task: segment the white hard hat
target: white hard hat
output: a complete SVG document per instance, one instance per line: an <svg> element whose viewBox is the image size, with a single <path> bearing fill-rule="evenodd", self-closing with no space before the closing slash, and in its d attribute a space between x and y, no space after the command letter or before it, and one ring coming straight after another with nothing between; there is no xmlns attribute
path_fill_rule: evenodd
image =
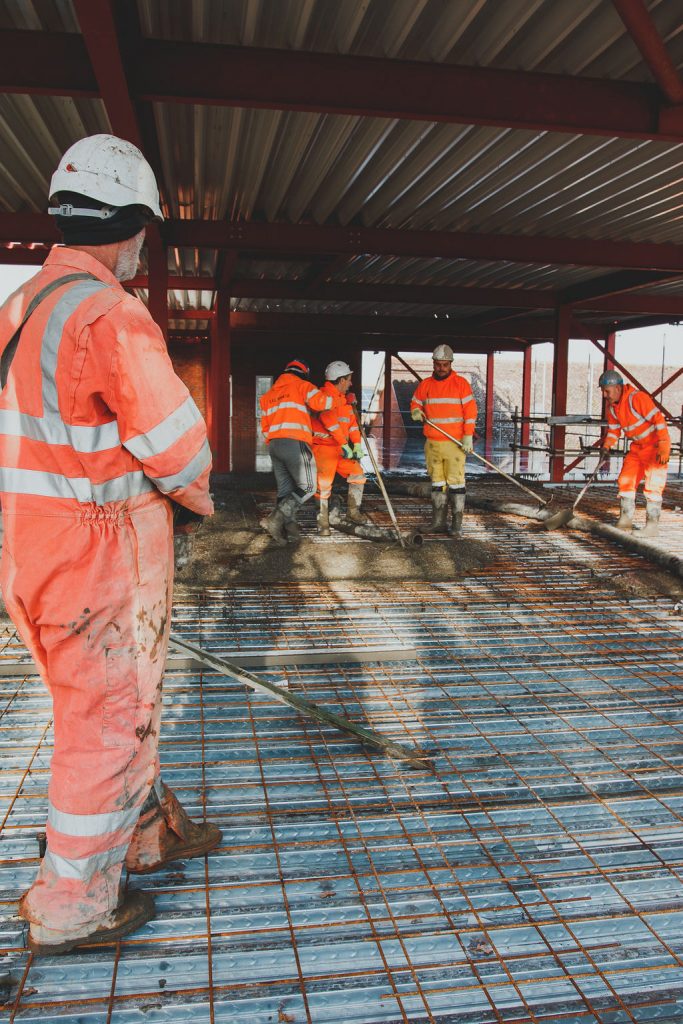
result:
<svg viewBox="0 0 683 1024"><path fill-rule="evenodd" d="M156 220L164 220L160 207L158 187L153 170L140 150L130 142L112 135L98 134L84 138L72 145L63 155L51 179L49 195L50 199L61 192L76 193L116 208L140 204L150 210ZM82 216L99 217L99 211L89 209L75 210L70 213ZM53 214L65 213L60 206L49 210Z"/></svg>
<svg viewBox="0 0 683 1024"><path fill-rule="evenodd" d="M442 343L435 348L432 354L433 360L453 361L454 355L453 351L449 345Z"/></svg>
<svg viewBox="0 0 683 1024"><path fill-rule="evenodd" d="M331 381L353 374L349 364L339 360L331 362L326 368L325 373L325 379Z"/></svg>

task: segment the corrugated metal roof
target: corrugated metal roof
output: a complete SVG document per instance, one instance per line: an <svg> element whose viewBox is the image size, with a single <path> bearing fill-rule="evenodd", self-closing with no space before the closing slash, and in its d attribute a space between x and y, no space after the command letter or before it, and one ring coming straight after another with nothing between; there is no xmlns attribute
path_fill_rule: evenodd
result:
<svg viewBox="0 0 683 1024"><path fill-rule="evenodd" d="M279 0L275 3L258 0L240 0L227 4L220 0L193 0L192 4L162 0L138 0L143 32L150 37L382 57L613 78L651 80L651 76L611 2L601 0L504 0L459 0L449 3L438 0L346 0L342 3L331 3L327 0ZM683 67L683 32L679 0L646 0L646 4L675 64Z"/></svg>
<svg viewBox="0 0 683 1024"><path fill-rule="evenodd" d="M297 222L650 242L678 241L683 207L683 146L679 144L500 128L349 116L164 103L154 103L153 111L165 181L172 183L170 199L172 217ZM148 37L351 54L622 79L652 80L610 0L505 0L457 0L345 0L340 5L324 0L193 0L137 0L141 29ZM44 210L49 177L61 153L75 138L111 128L100 100L0 94L0 203L8 210ZM493 243L490 261L405 259L361 255L333 268L333 281L464 284L516 287L564 287L605 273L602 269L532 265L498 261ZM71 0L14 4L0 1L0 27L77 32L78 22ZM683 22L679 0L648 0L648 8L674 62L683 67ZM172 249L168 267L177 274L214 275L217 255L211 250ZM265 276L295 280L307 272L305 260L263 260Z"/></svg>

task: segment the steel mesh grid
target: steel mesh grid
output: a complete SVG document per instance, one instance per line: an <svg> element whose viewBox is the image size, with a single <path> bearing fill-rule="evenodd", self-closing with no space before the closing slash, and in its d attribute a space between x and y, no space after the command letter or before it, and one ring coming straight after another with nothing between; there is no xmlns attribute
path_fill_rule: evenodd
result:
<svg viewBox="0 0 683 1024"><path fill-rule="evenodd" d="M353 743L213 674L168 673L162 758L165 776L196 815L205 814L226 826L221 852L151 877L160 916L133 938L77 956L39 961L22 952L12 902L34 874L49 760L48 700L36 678L18 676L1 679L3 955L12 980L6 1007L12 1019L274 1021L473 1021L663 1021L683 1019L680 737L681 632L669 600L616 602L600 578L594 542L572 543L573 573L553 537L534 538L534 563L511 562L526 542L510 531L510 562L458 583L373 586L307 584L208 592L176 609L176 630L210 648L323 645L404 641L419 647L419 661L279 669L268 675L403 742L411 741L436 750L436 776L367 755ZM16 640L3 653L17 658ZM624 567L639 561L620 555Z"/></svg>

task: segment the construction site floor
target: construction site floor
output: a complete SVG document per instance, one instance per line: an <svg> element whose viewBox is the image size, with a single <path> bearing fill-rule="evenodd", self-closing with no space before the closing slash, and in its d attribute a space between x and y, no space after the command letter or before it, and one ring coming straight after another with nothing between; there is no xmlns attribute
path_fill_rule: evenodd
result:
<svg viewBox="0 0 683 1024"><path fill-rule="evenodd" d="M15 903L37 871L51 749L50 700L9 624L5 627L0 660L0 1012L11 1022L262 1024L434 1024L683 1022L683 649L682 582L608 542L566 531L551 533L511 516L468 513L464 541L431 540L407 555L394 546L387 557L408 558L405 577L350 574L362 561L387 558L385 547L345 537L317 538L309 511L299 552L272 553L257 527L273 495L256 490L218 498L225 524L243 522L222 539L225 551L252 543L240 568L212 557L222 542L218 523L205 531L198 565L179 582L172 630L215 653L316 650L330 661L258 671L303 696L433 757L433 772L390 760L217 673L168 667L161 755L164 776L194 816L219 822L224 839L218 852L129 882L154 893L158 917L116 945L93 947L58 958L34 958L26 949ZM683 548L683 516L673 490L663 514L662 544ZM424 500L397 498L399 518L419 523L428 509ZM393 658L351 663L335 650L393 649ZM587 513L614 516L614 487L595 497ZM301 580L277 572L281 556L300 568ZM378 522L385 516L374 496L367 505ZM401 644L417 655L396 661ZM354 549L338 571L341 549Z"/></svg>

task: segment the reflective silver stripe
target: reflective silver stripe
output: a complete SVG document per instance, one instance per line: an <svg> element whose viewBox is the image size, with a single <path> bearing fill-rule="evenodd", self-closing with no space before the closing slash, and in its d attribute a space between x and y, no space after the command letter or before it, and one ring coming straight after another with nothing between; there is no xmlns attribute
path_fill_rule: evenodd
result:
<svg viewBox="0 0 683 1024"><path fill-rule="evenodd" d="M80 453L93 453L107 450L120 446L120 440L117 421L113 421L93 427L67 425L60 419L33 417L18 410L0 410L0 434L16 437L21 437L56 445L69 445Z"/></svg>
<svg viewBox="0 0 683 1024"><path fill-rule="evenodd" d="M192 397L188 396L186 400L172 413L150 430L129 439L123 443L125 448L141 461L151 458L164 452L180 439L189 430L201 420L201 415Z"/></svg>
<svg viewBox="0 0 683 1024"><path fill-rule="evenodd" d="M475 424L476 422L476 418L465 418L464 422L467 424Z"/></svg>
<svg viewBox="0 0 683 1024"><path fill-rule="evenodd" d="M339 423L347 423L351 422L351 421L350 417L341 417L340 415L339 419Z"/></svg>
<svg viewBox="0 0 683 1024"><path fill-rule="evenodd" d="M414 397L411 402L411 406L414 405L424 406L424 401L418 398Z"/></svg>
<svg viewBox="0 0 683 1024"><path fill-rule="evenodd" d="M314 431L312 436L314 437L328 439L330 436L327 432L323 433L315 431Z"/></svg>
<svg viewBox="0 0 683 1024"><path fill-rule="evenodd" d="M179 488L186 487L196 480L205 469L211 464L211 452L209 444L206 440L198 452L182 470L175 474L160 478L151 478L162 493L169 493Z"/></svg>
<svg viewBox="0 0 683 1024"><path fill-rule="evenodd" d="M655 425L655 429L658 430L665 431L668 429L666 424L664 423L660 423Z"/></svg>
<svg viewBox="0 0 683 1024"><path fill-rule="evenodd" d="M117 420L94 426L72 425L63 422L59 409L56 380L58 352L66 322L76 309L85 299L110 286L100 281L86 281L70 287L57 302L48 319L41 343L41 364L43 417L34 417L16 410L0 410L0 432L10 436L22 437L57 445L68 445L80 453L92 453L112 449L120 445Z"/></svg>
<svg viewBox="0 0 683 1024"><path fill-rule="evenodd" d="M308 426L299 422L283 422L281 423L272 425L268 429L268 434L274 433L286 429L290 429L308 432L309 430Z"/></svg>
<svg viewBox="0 0 683 1024"><path fill-rule="evenodd" d="M657 429L653 424L644 430L637 434L628 433L629 438L632 440L641 440L655 431Z"/></svg>
<svg viewBox="0 0 683 1024"><path fill-rule="evenodd" d="M58 401L56 377L58 354L66 322L85 299L110 286L100 281L84 281L70 287L64 295L59 299L50 315L42 338L40 363L42 375L43 418L49 420L62 422Z"/></svg>
<svg viewBox="0 0 683 1024"><path fill-rule="evenodd" d="M330 424L328 428L327 428L330 433L334 430L336 429L340 429L340 423L332 423L334 424Z"/></svg>
<svg viewBox="0 0 683 1024"><path fill-rule="evenodd" d="M153 491L154 487L143 471L133 471L99 484L91 483L93 498L96 504L101 505L115 501L122 501L129 497Z"/></svg>
<svg viewBox="0 0 683 1024"><path fill-rule="evenodd" d="M285 409L292 408L297 409L307 414L309 412L308 408L305 404L289 401L284 401L268 408L267 413L269 416L281 409Z"/></svg>
<svg viewBox="0 0 683 1024"><path fill-rule="evenodd" d="M449 398L433 398L428 394L425 400L429 406L453 406L454 402L458 402L463 407L466 401L472 401L473 395L471 394L465 394L462 398L458 395L453 395Z"/></svg>
<svg viewBox="0 0 683 1024"><path fill-rule="evenodd" d="M0 490L11 493L71 499L75 499L81 503L94 502L98 504L104 504L110 501L121 500L153 490L153 486L141 471L129 473L99 484L94 484L87 478L75 478L49 472L7 467L0 467Z"/></svg>
<svg viewBox="0 0 683 1024"><path fill-rule="evenodd" d="M333 408L333 404L334 404L332 396L328 396L326 399L325 409L322 411L327 411Z"/></svg>
<svg viewBox="0 0 683 1024"><path fill-rule="evenodd" d="M90 879L96 872L101 871L124 859L128 848L128 843L85 858L66 858L47 850L43 859L43 868L62 878L67 878L84 881Z"/></svg>
<svg viewBox="0 0 683 1024"><path fill-rule="evenodd" d="M463 417L452 417L438 418L430 416L429 419L434 423L463 423Z"/></svg>
<svg viewBox="0 0 683 1024"><path fill-rule="evenodd" d="M60 811L51 804L48 804L48 825L62 834L77 837L91 837L108 834L129 827L138 821L142 804L124 811L114 811L106 813L84 814L74 814Z"/></svg>

